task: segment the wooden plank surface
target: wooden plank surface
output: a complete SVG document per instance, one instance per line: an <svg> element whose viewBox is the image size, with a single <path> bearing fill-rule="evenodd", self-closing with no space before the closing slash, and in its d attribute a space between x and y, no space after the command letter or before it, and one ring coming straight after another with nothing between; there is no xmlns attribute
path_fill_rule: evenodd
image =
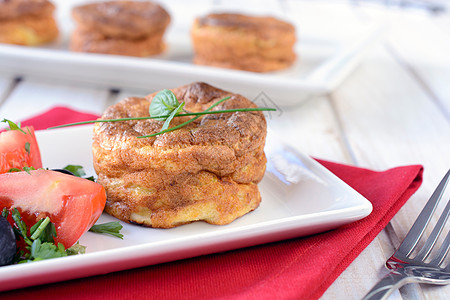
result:
<svg viewBox="0 0 450 300"><path fill-rule="evenodd" d="M448 99L447 92L448 86L440 80L449 76L448 57L440 54L450 41L442 32L434 30L434 24L430 22L425 23L426 30L419 30L418 18L422 21L430 16L396 13L396 22L392 24L385 42L360 67L347 82L349 83L336 91L333 95L339 115L342 120L345 132L358 162L371 168L380 169L397 165L419 163L424 165L425 171L423 186L408 202L391 222L397 239L403 239L410 226L439 181L450 165L450 158L447 154L450 147L450 126L446 111ZM432 299L446 299L450 293L450 287L435 289L427 287L411 287L402 290L402 296ZM417 39L425 41L417 47ZM386 253L386 259L393 253Z"/></svg>
<svg viewBox="0 0 450 300"><path fill-rule="evenodd" d="M22 80L9 95L9 96L0 107L0 115L12 120L17 121L23 120L44 112L56 106L64 105L70 108L86 112L95 113L100 113L104 110L105 104L110 94L109 90L88 88L74 85L43 80L39 81L33 80L34 81Z"/></svg>
<svg viewBox="0 0 450 300"><path fill-rule="evenodd" d="M0 78L0 106L7 99L14 88L16 84L16 80L13 79L15 78L1 77Z"/></svg>

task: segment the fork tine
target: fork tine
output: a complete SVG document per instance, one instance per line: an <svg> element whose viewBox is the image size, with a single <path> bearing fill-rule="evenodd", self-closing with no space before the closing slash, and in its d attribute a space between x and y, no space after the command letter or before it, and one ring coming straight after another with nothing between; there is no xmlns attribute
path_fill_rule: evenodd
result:
<svg viewBox="0 0 450 300"><path fill-rule="evenodd" d="M449 200L446 206L434 228L431 234L428 238L425 244L418 254L417 253L416 259L422 260L422 261L426 259L430 253L441 232L445 225L450 213L450 202ZM448 246L444 242L441 247L440 253L432 260L431 264L435 265L439 264L441 259L443 260L448 250ZM450 239L447 234L446 240ZM442 258L439 258L441 255L442 252ZM447 250L444 248L447 247Z"/></svg>
<svg viewBox="0 0 450 300"><path fill-rule="evenodd" d="M398 252L403 254L407 257L412 253L430 220L433 213L438 203L441 198L449 179L450 175L450 170L448 170L446 174L443 178L423 209L398 249Z"/></svg>
<svg viewBox="0 0 450 300"><path fill-rule="evenodd" d="M430 265L434 265L439 266L444 262L445 258L449 251L450 247L450 232L449 232L446 237L437 255L430 263ZM447 270L450 266L450 263L447 267Z"/></svg>

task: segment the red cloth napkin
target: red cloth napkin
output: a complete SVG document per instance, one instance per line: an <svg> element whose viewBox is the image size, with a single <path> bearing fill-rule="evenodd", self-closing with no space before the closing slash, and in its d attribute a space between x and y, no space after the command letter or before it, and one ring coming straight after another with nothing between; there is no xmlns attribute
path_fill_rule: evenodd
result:
<svg viewBox="0 0 450 300"><path fill-rule="evenodd" d="M93 120L97 119L99 116L95 114L77 111L71 109L66 107L62 107L58 106L51 109L42 114L35 116L21 122L21 126L33 126L35 130L41 130L46 129L49 127L78 122Z"/></svg>
<svg viewBox="0 0 450 300"><path fill-rule="evenodd" d="M318 299L340 274L379 233L407 200L421 186L423 169L420 165L399 167L380 172L319 160L318 161L373 203L373 212L366 218L331 231L309 237L295 239L210 255L104 275L6 292L0 295L2 299L69 299L245 299ZM86 115L63 108L57 108L21 124L34 125L39 129L70 122L85 120ZM51 119L51 124L46 123Z"/></svg>

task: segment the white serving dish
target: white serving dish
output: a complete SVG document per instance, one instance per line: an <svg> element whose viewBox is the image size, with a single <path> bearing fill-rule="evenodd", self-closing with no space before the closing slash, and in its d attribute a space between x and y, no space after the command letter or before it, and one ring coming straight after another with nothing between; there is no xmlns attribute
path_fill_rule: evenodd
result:
<svg viewBox="0 0 450 300"><path fill-rule="evenodd" d="M87 246L86 254L17 265L0 267L0 291L8 290L101 274L182 259L217 252L319 233L356 221L370 214L372 207L370 202L314 160L298 152L280 146L273 134L269 132L266 151L269 161L266 174L259 186L262 197L261 205L254 211L236 220L229 225L219 226L198 222L169 229L161 229L147 228L123 223L124 240L113 237L87 232L80 238L80 244ZM76 127L36 132L45 168L61 168L69 164L83 165L89 175L94 175L91 150L92 126ZM108 215L103 214L97 223L118 220Z"/></svg>

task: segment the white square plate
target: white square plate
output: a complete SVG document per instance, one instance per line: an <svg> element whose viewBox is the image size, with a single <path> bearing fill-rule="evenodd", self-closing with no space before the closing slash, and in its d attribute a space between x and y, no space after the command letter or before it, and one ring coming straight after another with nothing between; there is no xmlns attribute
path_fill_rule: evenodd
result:
<svg viewBox="0 0 450 300"><path fill-rule="evenodd" d="M295 47L298 59L293 66L286 70L264 74L196 65L192 63L193 53L189 32L194 18L215 9L202 1L192 3L184 1L163 3L172 15L172 23L165 35L168 51L161 55L148 58L142 58L86 53L76 53L69 51L69 38L74 26L69 9L75 5L85 2L80 0L57 1L56 17L61 30L60 38L53 44L37 47L28 47L0 44L0 73L9 76L25 76L29 78L48 78L98 86L141 90L145 92L167 88L174 88L195 81L203 81L243 95L258 104L258 97L270 99L275 105L284 106L296 105L312 95L325 94L334 90L353 70L373 43L377 41L384 29L377 23L363 23L343 13L339 15L339 6L320 9L319 14L314 4L303 3L301 14L288 20L296 26L298 33L298 41ZM308 10L313 15L308 17Z"/></svg>
<svg viewBox="0 0 450 300"><path fill-rule="evenodd" d="M261 205L257 209L227 225L221 226L212 225L202 222L197 222L170 229L160 229L148 228L122 223L124 239L88 232L81 237L80 244L87 246L86 254L17 265L0 267L0 291L20 288L28 286L72 279L139 267L196 256L308 235L332 229L365 217L372 211L371 203L314 160L300 153L281 147L269 131L266 150L269 161L266 174L259 186L262 197ZM36 133L42 156L44 167L51 168L61 168L69 164L83 165L89 175L95 175L92 165L91 143L92 137L92 125L45 131L40 131ZM103 214L98 223L118 220L108 215Z"/></svg>

